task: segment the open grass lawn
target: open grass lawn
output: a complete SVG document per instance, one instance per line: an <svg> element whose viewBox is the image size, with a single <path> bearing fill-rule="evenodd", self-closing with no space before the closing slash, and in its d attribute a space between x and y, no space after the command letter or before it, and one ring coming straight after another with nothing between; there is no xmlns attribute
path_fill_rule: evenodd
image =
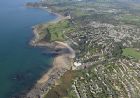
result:
<svg viewBox="0 0 140 98"><path fill-rule="evenodd" d="M48 34L49 32L51 36L49 37L51 37L50 40L51 41L57 41L55 40L59 41L63 41L64 39L64 32L65 32L68 27L69 29L69 23L66 19L65 21L61 21L55 24L50 24L48 27L48 32L49 30Z"/></svg>
<svg viewBox="0 0 140 98"><path fill-rule="evenodd" d="M129 15L123 15L125 16L121 17L121 20L125 22L126 23L136 25L140 25L140 17L139 16Z"/></svg>
<svg viewBox="0 0 140 98"><path fill-rule="evenodd" d="M140 51L135 50L137 49L131 48L126 48L124 49L123 50L123 55L128 57L132 56L131 57L137 58L135 59L140 59Z"/></svg>
<svg viewBox="0 0 140 98"><path fill-rule="evenodd" d="M125 15L121 18L124 20L135 21L140 21L140 17L139 16L129 15Z"/></svg>

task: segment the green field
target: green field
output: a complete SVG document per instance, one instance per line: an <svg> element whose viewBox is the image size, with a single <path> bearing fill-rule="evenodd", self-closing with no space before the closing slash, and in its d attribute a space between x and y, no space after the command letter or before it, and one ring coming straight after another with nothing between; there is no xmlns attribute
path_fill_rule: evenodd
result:
<svg viewBox="0 0 140 98"><path fill-rule="evenodd" d="M123 50L123 55L127 57L133 57L137 59L140 59L140 52L133 48L126 48L124 49Z"/></svg>
<svg viewBox="0 0 140 98"><path fill-rule="evenodd" d="M122 18L125 20L136 21L140 21L140 17L139 16L129 15L124 15Z"/></svg>
<svg viewBox="0 0 140 98"><path fill-rule="evenodd" d="M123 15L120 19L120 20L125 22L126 23L136 25L140 25L140 17L139 16L131 15Z"/></svg>
<svg viewBox="0 0 140 98"><path fill-rule="evenodd" d="M48 35L47 33L48 36L49 34L49 40L52 41L64 41L65 40L64 35L64 34L67 30L69 27L69 21L65 20L63 21L61 21L55 24L52 24L48 25L47 30Z"/></svg>

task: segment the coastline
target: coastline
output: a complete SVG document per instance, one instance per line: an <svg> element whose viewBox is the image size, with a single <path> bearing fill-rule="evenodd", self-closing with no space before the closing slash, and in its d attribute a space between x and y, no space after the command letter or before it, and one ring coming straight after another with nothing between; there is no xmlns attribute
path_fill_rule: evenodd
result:
<svg viewBox="0 0 140 98"><path fill-rule="evenodd" d="M71 67L73 64L73 58L75 58L75 51L65 42L56 41L54 42L49 43L49 42L40 41L39 38L38 29L39 25L35 25L34 27L33 25L33 32L34 36L30 43L31 46L38 47L44 47L49 48L52 50L50 51L55 51L57 49L61 49L61 50L60 54L58 51L58 55L55 57L54 58L53 64L51 68L40 78L30 91L26 93L24 98L32 98L36 97L43 98L44 95L50 90L53 85L55 85L56 80L58 80L66 71L71 69ZM58 23L58 22L66 19L70 19L70 17L68 16L66 17L52 11L50 10L52 9L42 7L41 9L53 14L57 16L57 18L47 23L46 25ZM69 51L65 52L65 50L66 49Z"/></svg>
<svg viewBox="0 0 140 98"><path fill-rule="evenodd" d="M25 98L78 98L82 97L86 98L90 98L96 97L101 98L105 96L109 98L112 97L138 97L140 92L139 87L138 69L139 65L139 57L135 54L138 54L139 50L139 37L138 32L131 32L138 30L138 26L137 22L131 20L137 17L128 17L132 19L125 20L121 18L127 18L122 16L134 15L134 13L131 13L133 7L125 6L130 8L126 10L123 5L119 5L119 1L116 5L116 2L109 3L103 4L106 2L101 2L102 7L98 3L100 2L93 1L87 3L88 7L83 6L83 2L75 3L76 1L70 3L69 1L65 2L59 2L53 1L49 7L56 12L61 13L65 15L69 14L73 16L73 18L71 21L67 21L71 24L62 26L61 18L59 23L50 25L46 29L42 28L40 36L43 37L42 33L48 35L44 37L44 41L50 42L55 41L52 49L59 54L54 58L54 59L52 68L38 80L36 84L30 91ZM67 73L69 69L71 64L75 64L71 68L77 70L75 73L76 77L71 77L71 79L67 79L71 76L65 76L65 72ZM67 39L67 43L63 42L56 41L57 40L63 41ZM76 53L76 58L72 61L75 56L74 48L77 52ZM134 48L129 51L127 51L127 48ZM72 43L72 41L78 44L78 46ZM67 44L68 42L73 48L73 49ZM99 11L95 10L99 8L101 9ZM105 8L109 5L109 9ZM66 81L71 81L67 84ZM60 48L62 51L58 52ZM43 6L46 6L45 2ZM120 19L117 19L119 15ZM66 30L65 27L69 27ZM72 75L69 72L68 75ZM57 81L55 80L60 79Z"/></svg>
<svg viewBox="0 0 140 98"><path fill-rule="evenodd" d="M42 42L38 41L40 40L39 35L39 30L38 30L40 26L41 25L43 24L38 24L34 26L32 26L33 31L32 29L34 35L33 39L30 41L30 45L32 46L47 47L52 49L57 45L55 43L51 43L47 42L44 43L42 40ZM71 19L71 17L69 16L64 16L58 13L51 11L51 9L50 9L47 7L48 8L44 7L39 7L40 9L48 12L51 14L53 14L58 17L56 18L51 21L47 23L45 23L46 27L46 29L49 24L54 24L59 22L60 21Z"/></svg>

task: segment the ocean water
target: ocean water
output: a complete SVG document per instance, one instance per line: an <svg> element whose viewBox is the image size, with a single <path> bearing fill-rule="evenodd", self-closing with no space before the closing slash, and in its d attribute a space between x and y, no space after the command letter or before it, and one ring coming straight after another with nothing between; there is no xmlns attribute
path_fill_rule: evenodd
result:
<svg viewBox="0 0 140 98"><path fill-rule="evenodd" d="M24 6L26 2L30 2L31 0L0 0L0 98L10 98L11 95L19 92L25 89L26 87L30 86L39 78L43 71L50 67L50 66L52 59L51 57L42 55L42 51L44 51L44 49L32 47L29 44L29 42L33 36L31 27L34 25L45 22L48 22L56 18L56 16L45 11L38 9L27 8ZM32 2L36 1L32 0Z"/></svg>

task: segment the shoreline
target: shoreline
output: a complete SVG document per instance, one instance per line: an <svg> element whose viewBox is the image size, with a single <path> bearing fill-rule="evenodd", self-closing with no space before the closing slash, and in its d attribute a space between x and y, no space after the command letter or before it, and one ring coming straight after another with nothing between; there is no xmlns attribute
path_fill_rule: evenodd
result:
<svg viewBox="0 0 140 98"><path fill-rule="evenodd" d="M65 42L56 41L54 42L48 43L50 42L42 42L38 40L39 37L38 32L39 34L38 29L38 27L40 24L33 26L33 32L34 36L32 40L30 41L30 45L36 47L44 47L52 49L50 50L52 51L58 48L61 48L62 53L57 53L59 54L55 57L54 58L53 64L51 68L39 79L31 89L30 91L25 94L25 98L27 97L28 98L32 98L36 97L43 98L44 95L50 90L53 85L55 85L55 82L68 70L70 70L73 64L73 58L75 58L75 51ZM46 25L58 23L58 22L66 19L70 19L70 18L68 15L67 17L63 16L62 15L55 12L51 11L51 9L42 7L43 8L39 8L53 14L57 16L57 18L47 23ZM68 52L63 52L63 49L68 49Z"/></svg>
<svg viewBox="0 0 140 98"><path fill-rule="evenodd" d="M32 26L33 31L32 29L34 35L33 36L32 40L30 41L30 45L33 46L46 47L50 48L54 48L56 45L57 44L50 42L52 43L46 42L45 43L43 42L38 41L39 37L38 33L39 33L38 29L40 25L46 24L46 29L49 24L54 24L59 22L60 21L71 19L71 17L69 16L64 16L58 13L51 11L51 8L50 10L47 6L47 8L43 7L39 7L39 9L46 11L51 14L55 14L53 15L58 16L56 18L48 22L49 23L38 24L34 26Z"/></svg>

